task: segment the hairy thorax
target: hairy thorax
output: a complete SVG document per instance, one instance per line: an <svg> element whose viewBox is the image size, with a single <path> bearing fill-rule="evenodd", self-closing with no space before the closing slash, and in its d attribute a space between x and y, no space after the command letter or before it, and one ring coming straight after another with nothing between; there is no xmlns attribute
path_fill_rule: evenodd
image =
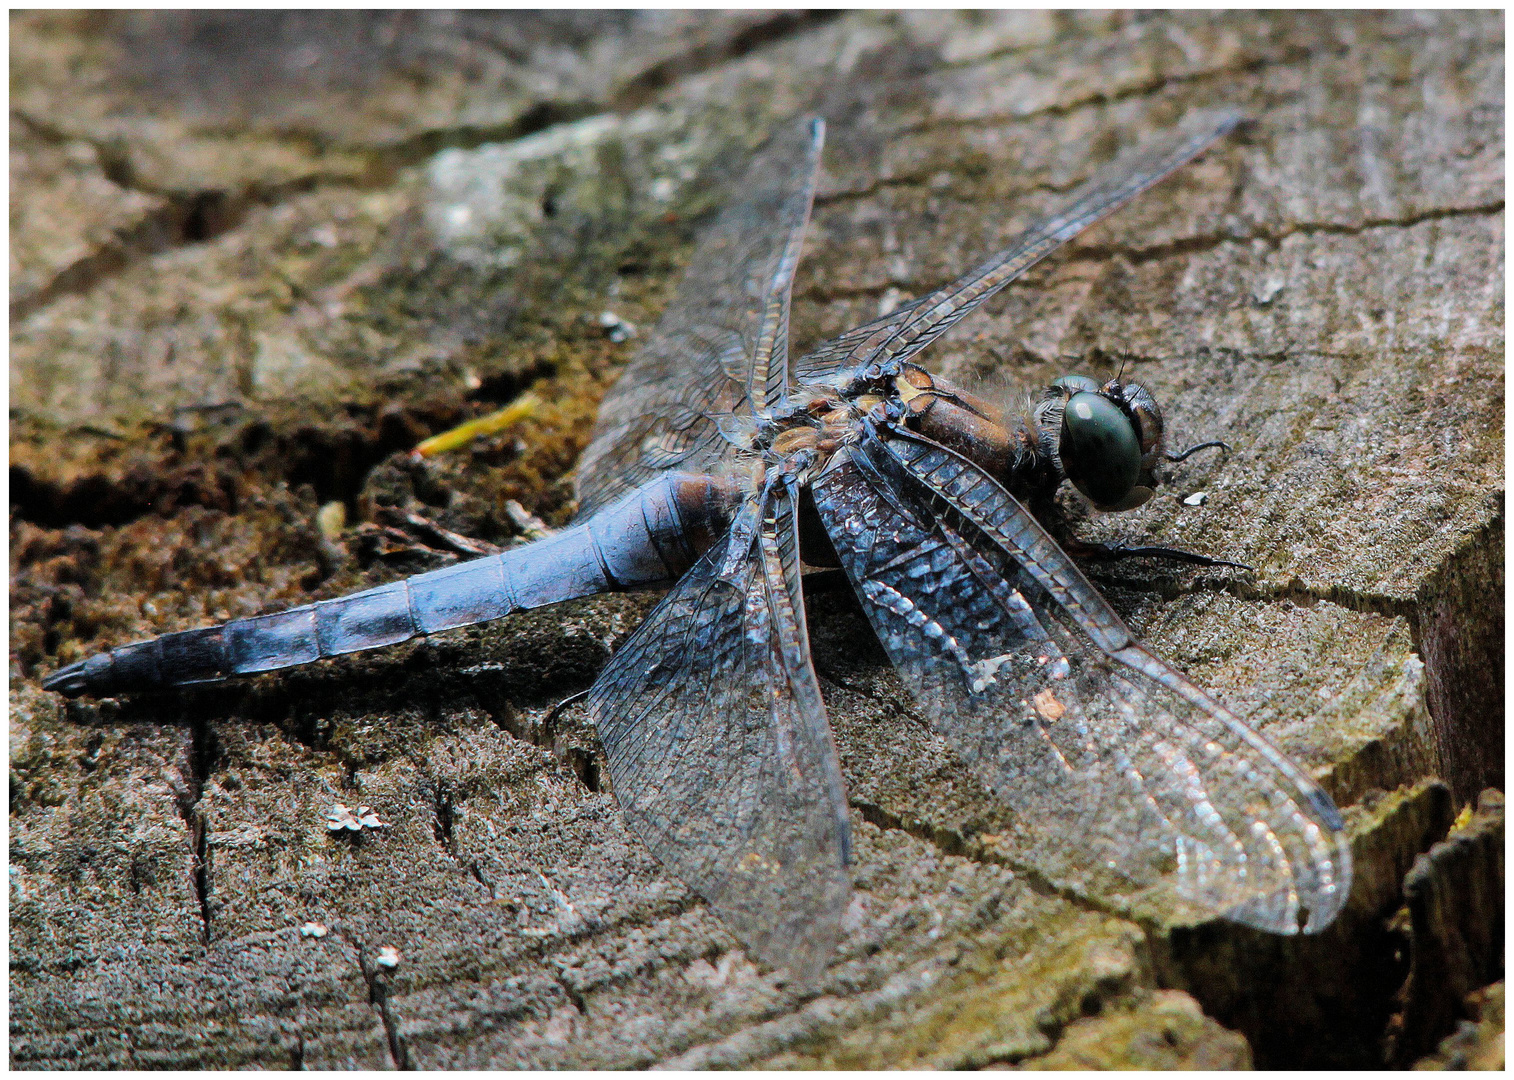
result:
<svg viewBox="0 0 1514 1080"><path fill-rule="evenodd" d="M960 454L999 480L1018 498L1036 498L1054 490L1061 478L1054 456L1047 456L1044 435L1033 421L1022 415L1012 421L1003 409L914 365L906 365L900 374L875 390L847 398L829 390L797 398L798 406L779 419L766 449L770 460L787 461L807 451L812 460L811 475L825 468L831 457L842 447L861 438L867 416L890 398L903 405L903 424Z"/></svg>

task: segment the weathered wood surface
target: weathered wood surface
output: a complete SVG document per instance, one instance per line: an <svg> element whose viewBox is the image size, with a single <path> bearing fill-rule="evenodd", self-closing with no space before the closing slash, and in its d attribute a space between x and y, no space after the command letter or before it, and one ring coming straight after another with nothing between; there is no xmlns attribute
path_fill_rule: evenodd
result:
<svg viewBox="0 0 1514 1080"><path fill-rule="evenodd" d="M1425 929L1449 911L1502 912L1502 864L1471 840L1415 869L1419 902L1399 915L1405 875L1484 786L1502 787L1503 25L1498 14L1089 14L378 16L31 15L12 17L11 1061L20 1067L1174 1064L1364 1065L1428 1054L1453 1020L1432 989L1501 977L1502 959L1439 953L1492 948L1491 936ZM570 512L568 473L604 387L635 345L608 337L599 314L650 325L733 161L783 116L821 110L833 133L795 305L797 344L838 331L965 268L1123 145L1217 101L1245 106L1258 123L1031 275L926 357L945 373L1033 386L1062 371L1125 367L1163 400L1178 440L1224 436L1236 453L1187 463L1172 490L1136 515L1088 522L1091 532L1158 538L1254 564L1252 576L1117 567L1097 575L1140 632L1323 778L1354 828L1359 877L1349 910L1322 938L1286 941L1216 923L1192 926L1037 887L995 842L1008 816L913 717L845 588L812 581L811 631L855 812L858 894L837 959L818 994L751 963L699 901L661 871L622 826L575 713L544 731L549 705L588 683L652 598L590 600L343 663L157 701L68 705L37 690L40 675L97 647L349 591L429 564L363 520L397 503L458 532L513 543L509 497L556 524ZM548 405L516 431L420 468L390 454L531 387ZM392 827L351 844L329 836L322 815L334 802L371 804ZM349 532L323 545L312 520L328 500L349 504Z"/></svg>

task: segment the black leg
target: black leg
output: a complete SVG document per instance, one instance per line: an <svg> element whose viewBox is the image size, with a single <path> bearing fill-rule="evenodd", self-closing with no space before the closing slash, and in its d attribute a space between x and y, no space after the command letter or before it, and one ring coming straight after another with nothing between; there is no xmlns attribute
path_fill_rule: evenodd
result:
<svg viewBox="0 0 1514 1080"><path fill-rule="evenodd" d="M1213 440L1193 445L1177 453L1164 453L1165 460L1174 463L1181 462L1198 451L1216 448L1222 449L1227 454L1231 452L1231 448L1221 440Z"/></svg>
<svg viewBox="0 0 1514 1080"><path fill-rule="evenodd" d="M1212 557L1176 548L1164 546L1089 543L1076 544L1076 550L1069 549L1069 553L1092 561L1109 561L1133 557L1155 558L1207 567L1227 567L1250 571L1255 569L1248 565Z"/></svg>
<svg viewBox="0 0 1514 1080"><path fill-rule="evenodd" d="M591 690L586 688L560 701L550 709L541 722L542 730L548 730L551 724L564 709L581 701L587 697Z"/></svg>
<svg viewBox="0 0 1514 1080"><path fill-rule="evenodd" d="M1251 566L1167 546L1094 543L1082 540L1076 536L1061 507L1054 500L1043 499L1030 502L1032 512L1067 554L1080 561L1102 562L1134 557L1148 557L1207 567L1227 567L1250 571L1255 571Z"/></svg>

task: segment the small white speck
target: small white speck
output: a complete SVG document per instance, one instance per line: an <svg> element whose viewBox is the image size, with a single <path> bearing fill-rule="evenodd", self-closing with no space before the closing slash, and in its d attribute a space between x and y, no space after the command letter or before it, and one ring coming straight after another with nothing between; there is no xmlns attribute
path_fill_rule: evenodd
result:
<svg viewBox="0 0 1514 1080"><path fill-rule="evenodd" d="M669 201L672 197L675 189L673 180L668 177L660 177L653 181L650 187L650 194L653 199L663 202Z"/></svg>
<svg viewBox="0 0 1514 1080"><path fill-rule="evenodd" d="M604 310L598 317L598 324L607 331L607 335L613 342L620 343L626 341L635 334L637 329L635 324L623 319L612 311Z"/></svg>
<svg viewBox="0 0 1514 1080"><path fill-rule="evenodd" d="M1204 505L1207 500L1207 492L1196 492L1189 495L1182 500L1184 505L1189 506L1199 506Z"/></svg>
<svg viewBox="0 0 1514 1080"><path fill-rule="evenodd" d="M376 965L392 969L398 966L400 959L398 951L390 946L383 946L379 950L375 960Z"/></svg>
<svg viewBox="0 0 1514 1080"><path fill-rule="evenodd" d="M1284 289L1286 284L1282 277L1272 277L1253 291L1253 297L1258 306L1267 306Z"/></svg>
<svg viewBox="0 0 1514 1080"><path fill-rule="evenodd" d="M448 224L456 229L470 224L473 214L471 207L465 204L456 204L449 209L446 216Z"/></svg>
<svg viewBox="0 0 1514 1080"><path fill-rule="evenodd" d="M296 48L289 56L288 62L290 67L296 69L308 69L313 67L321 60L321 51L316 45L308 44Z"/></svg>
<svg viewBox="0 0 1514 1080"><path fill-rule="evenodd" d="M328 830L335 832L346 830L357 832L365 828L388 828L388 823L383 822L368 805L359 805L355 810L340 803L336 803L325 813Z"/></svg>
<svg viewBox="0 0 1514 1080"><path fill-rule="evenodd" d="M328 927L322 924L315 922L306 922L299 927L299 932L302 937L322 938L326 936L329 931Z"/></svg>

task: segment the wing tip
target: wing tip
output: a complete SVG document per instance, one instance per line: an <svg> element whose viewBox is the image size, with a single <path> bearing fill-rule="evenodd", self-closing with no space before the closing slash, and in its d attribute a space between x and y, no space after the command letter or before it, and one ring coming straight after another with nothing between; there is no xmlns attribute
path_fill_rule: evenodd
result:
<svg viewBox="0 0 1514 1080"><path fill-rule="evenodd" d="M741 894L746 903L734 904L728 896L711 902L712 909L752 957L784 971L791 979L804 986L815 989L834 958L853 893L850 878L843 867L817 867L801 886L806 894L802 902L792 906L770 895L767 903L750 906L751 893Z"/></svg>
<svg viewBox="0 0 1514 1080"><path fill-rule="evenodd" d="M792 980L807 988L817 988L834 957L840 937L841 912L828 912L812 920L804 928L786 927L757 941L743 942L751 954L777 968L781 968Z"/></svg>
<svg viewBox="0 0 1514 1080"><path fill-rule="evenodd" d="M1318 860L1310 868L1309 879L1295 882L1266 894L1252 896L1225 909L1222 913L1223 919L1282 936L1318 935L1333 925L1348 903L1354 878L1352 856L1347 833L1335 832L1335 854L1333 859Z"/></svg>

